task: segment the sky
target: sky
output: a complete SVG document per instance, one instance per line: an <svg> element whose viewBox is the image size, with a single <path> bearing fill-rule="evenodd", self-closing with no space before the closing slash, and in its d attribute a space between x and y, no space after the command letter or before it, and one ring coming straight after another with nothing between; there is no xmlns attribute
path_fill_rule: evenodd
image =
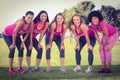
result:
<svg viewBox="0 0 120 80"><path fill-rule="evenodd" d="M35 16L42 10L46 10L48 13L50 21L52 20L57 13L62 12L65 10L63 9L68 9L74 6L76 6L77 3L84 1L91 1L95 4L96 8L96 9L100 9L101 7L101 5L110 5L114 7L116 7L120 6L120 3L117 2L120 2L120 0L3 0L1 1L0 2L0 11L1 9L0 14L0 32L2 32L4 28L8 25L13 24L16 20L22 18L20 17L24 16L27 11L30 10L34 12Z"/></svg>

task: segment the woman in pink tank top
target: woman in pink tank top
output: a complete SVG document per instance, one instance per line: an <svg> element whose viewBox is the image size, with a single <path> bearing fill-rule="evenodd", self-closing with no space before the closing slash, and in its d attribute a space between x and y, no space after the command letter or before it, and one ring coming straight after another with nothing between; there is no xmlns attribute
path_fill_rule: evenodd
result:
<svg viewBox="0 0 120 80"><path fill-rule="evenodd" d="M18 20L13 24L8 26L4 29L4 34L3 32L4 38L4 39L6 43L9 48L9 52L10 50L9 55L9 72L12 74L16 74L16 72L13 67L13 61L14 57L15 47L16 46L18 50L18 58L19 56L18 61L18 72L23 73L26 71L22 68L23 52L23 48L24 46L23 44L26 40L32 29L33 25L32 18L33 20L34 14L32 11L28 11L27 13L26 11L26 14L23 18ZM21 42L20 36L24 34L26 34L22 41Z"/></svg>
<svg viewBox="0 0 120 80"><path fill-rule="evenodd" d="M103 20L103 17L100 12L96 11L94 11L90 13L88 17L88 19L91 23L91 27L93 28L95 35L96 38L99 44L100 57L101 59L102 65L102 69L101 67L100 71L97 72L102 73L111 73L111 69L110 69L112 58L112 49L118 39L118 34L117 29ZM100 41L98 34L98 32L102 33L103 35L102 34L102 38Z"/></svg>
<svg viewBox="0 0 120 80"><path fill-rule="evenodd" d="M33 46L37 52L36 59L36 63L34 71L40 72L44 71L38 66L40 65L42 56L43 48L41 44L41 42L45 34L48 27L49 23L48 13L46 11L42 10L43 11L40 11L38 15L37 15L33 21L34 21L34 28L33 28L31 33L29 37L30 37L30 41L28 38L25 42L25 45L27 49L27 56L26 54L27 65L28 69L27 67L27 72L32 72L32 69L30 65L31 61L31 55L32 49L29 47ZM37 41L37 35L39 35L40 33L40 36L39 36ZM33 44L30 44L31 43Z"/></svg>
<svg viewBox="0 0 120 80"><path fill-rule="evenodd" d="M91 28L90 30L87 25L84 23L83 22L81 16L78 14L74 14L71 19L68 25L70 30L72 31L75 37L76 44L75 49L75 54L76 62L76 66L73 71L76 72L83 70L81 68L81 51L85 45L86 44L87 44L88 50L88 61L89 65L87 70L84 71L87 73L88 73L92 71L92 66L94 57L93 54L93 49L95 45L96 41L94 34Z"/></svg>
<svg viewBox="0 0 120 80"><path fill-rule="evenodd" d="M62 72L66 71L66 69L64 65L64 40L66 29L65 19L62 13L58 13L55 17L53 21L51 22L50 26L50 30L48 30L48 31L45 38L46 50L46 57L47 67L46 72L49 72L50 70L50 52L53 40L55 42L58 48L60 53L60 57L61 65L60 71L64 71Z"/></svg>

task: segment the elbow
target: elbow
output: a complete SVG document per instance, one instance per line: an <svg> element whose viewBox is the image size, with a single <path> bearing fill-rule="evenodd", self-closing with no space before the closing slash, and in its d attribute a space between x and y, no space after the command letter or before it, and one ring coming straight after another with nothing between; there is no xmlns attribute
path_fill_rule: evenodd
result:
<svg viewBox="0 0 120 80"><path fill-rule="evenodd" d="M50 36L50 39L53 40L53 36Z"/></svg>
<svg viewBox="0 0 120 80"><path fill-rule="evenodd" d="M17 32L13 32L13 36L16 36L17 34Z"/></svg>
<svg viewBox="0 0 120 80"><path fill-rule="evenodd" d="M105 34L105 37L108 38L109 36L109 34Z"/></svg>

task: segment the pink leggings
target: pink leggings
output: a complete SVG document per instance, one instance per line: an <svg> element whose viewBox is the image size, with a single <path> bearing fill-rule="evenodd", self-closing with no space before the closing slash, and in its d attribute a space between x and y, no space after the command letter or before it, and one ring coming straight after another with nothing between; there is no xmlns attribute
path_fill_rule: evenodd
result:
<svg viewBox="0 0 120 80"><path fill-rule="evenodd" d="M116 31L116 33L110 36L108 40L108 43L109 51L105 51L105 46L104 48L105 43L105 36L103 34L101 41L101 43L103 47L101 50L100 48L100 57L102 62L104 62L111 63L112 57L112 49L116 42L117 42L118 38L118 33Z"/></svg>

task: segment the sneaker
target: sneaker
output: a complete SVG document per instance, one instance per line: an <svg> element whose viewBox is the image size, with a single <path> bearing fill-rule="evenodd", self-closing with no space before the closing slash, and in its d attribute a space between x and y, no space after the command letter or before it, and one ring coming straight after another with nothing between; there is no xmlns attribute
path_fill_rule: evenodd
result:
<svg viewBox="0 0 120 80"><path fill-rule="evenodd" d="M106 68L105 71L105 73L111 73L111 69L110 68Z"/></svg>
<svg viewBox="0 0 120 80"><path fill-rule="evenodd" d="M45 72L50 72L51 70L50 69L46 69Z"/></svg>
<svg viewBox="0 0 120 80"><path fill-rule="evenodd" d="M21 66L18 70L18 72L23 73L25 73L25 71Z"/></svg>
<svg viewBox="0 0 120 80"><path fill-rule="evenodd" d="M31 73L32 72L32 68L28 68L26 71L26 72Z"/></svg>
<svg viewBox="0 0 120 80"><path fill-rule="evenodd" d="M66 72L66 69L61 67L60 70L62 72Z"/></svg>
<svg viewBox="0 0 120 80"><path fill-rule="evenodd" d="M9 73L14 75L14 74L18 73L12 68L10 70L9 68Z"/></svg>
<svg viewBox="0 0 120 80"><path fill-rule="evenodd" d="M88 68L89 69L85 70L85 73L89 73L92 72L92 69Z"/></svg>
<svg viewBox="0 0 120 80"><path fill-rule="evenodd" d="M105 68L101 68L98 72L99 73L105 73L106 69Z"/></svg>
<svg viewBox="0 0 120 80"><path fill-rule="evenodd" d="M79 66L75 67L73 71L76 72L77 72L81 71L81 67L80 66L78 67Z"/></svg>
<svg viewBox="0 0 120 80"><path fill-rule="evenodd" d="M34 71L39 72L43 72L43 70L39 67L36 69L35 67Z"/></svg>

